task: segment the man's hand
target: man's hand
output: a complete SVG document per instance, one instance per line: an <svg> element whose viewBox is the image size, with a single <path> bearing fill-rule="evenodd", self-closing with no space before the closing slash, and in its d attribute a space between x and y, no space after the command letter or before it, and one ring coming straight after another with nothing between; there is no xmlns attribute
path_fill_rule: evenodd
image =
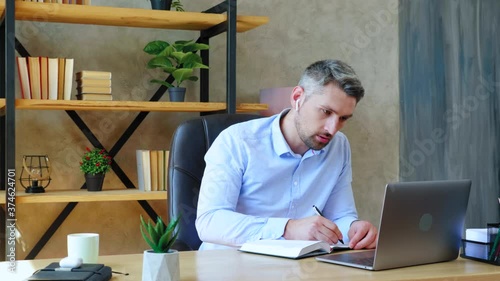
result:
<svg viewBox="0 0 500 281"><path fill-rule="evenodd" d="M324 241L330 244L336 244L339 239L343 239L342 234L339 229L335 223L323 217L319 216L314 216L301 219L290 219L285 227L285 231L283 237L288 240L317 240Z"/></svg>
<svg viewBox="0 0 500 281"><path fill-rule="evenodd" d="M370 222L366 221L354 221L351 226L348 232L348 235L350 239L349 246L351 249L355 249L357 250L365 248L368 249L372 249L376 247L376 243L378 235L378 231Z"/></svg>

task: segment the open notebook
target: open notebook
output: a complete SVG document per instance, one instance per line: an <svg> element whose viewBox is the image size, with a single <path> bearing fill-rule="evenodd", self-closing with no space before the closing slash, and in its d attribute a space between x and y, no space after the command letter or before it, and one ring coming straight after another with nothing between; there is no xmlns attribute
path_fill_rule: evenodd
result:
<svg viewBox="0 0 500 281"><path fill-rule="evenodd" d="M295 240L260 240L244 243L239 250L245 252L268 255L281 257L292 258L294 259L330 253L335 249L349 249L348 245L344 245L340 243L331 245L325 242L321 241Z"/></svg>

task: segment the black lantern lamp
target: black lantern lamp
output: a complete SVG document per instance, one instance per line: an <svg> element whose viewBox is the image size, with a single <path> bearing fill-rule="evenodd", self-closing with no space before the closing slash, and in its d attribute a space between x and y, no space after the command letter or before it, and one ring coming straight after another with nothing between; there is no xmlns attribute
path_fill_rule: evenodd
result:
<svg viewBox="0 0 500 281"><path fill-rule="evenodd" d="M21 184L25 189L25 193L45 193L45 188L49 185L51 180L50 175L51 172L49 159L47 155L23 155L23 168L19 179Z"/></svg>

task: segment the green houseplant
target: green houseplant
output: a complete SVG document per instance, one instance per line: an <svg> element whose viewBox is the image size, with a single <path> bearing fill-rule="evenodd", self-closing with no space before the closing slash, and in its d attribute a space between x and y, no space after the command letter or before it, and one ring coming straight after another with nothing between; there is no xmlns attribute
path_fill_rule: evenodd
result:
<svg viewBox="0 0 500 281"><path fill-rule="evenodd" d="M149 68L158 68L173 76L174 80L173 84L167 82L162 80L154 79L149 82L162 84L168 88L171 101L184 101L185 87L181 87L184 81L197 81L198 77L194 74L194 70L203 68L208 70L208 66L202 63L202 59L196 52L201 50L205 50L209 48L208 44L197 43L192 40L184 41L185 40L176 41L172 44L168 42L159 40L149 42L144 48L144 51L154 57L148 61L147 66ZM172 95L177 92L181 92L180 98L176 98Z"/></svg>
<svg viewBox="0 0 500 281"><path fill-rule="evenodd" d="M178 233L177 228L180 217L170 221L168 225L165 226L160 216L157 217L156 226L149 219L146 223L141 214L140 219L140 229L143 238L152 249L144 251L142 279L144 281L159 281L161 280L176 281L180 280L179 260L178 251L171 248L176 240Z"/></svg>
<svg viewBox="0 0 500 281"><path fill-rule="evenodd" d="M112 157L103 149L99 148L95 148L91 149L87 147L86 150L81 159L80 166L80 170L84 173L86 181L86 186L88 191L98 191L102 190L103 183L105 174L110 171L112 162Z"/></svg>
<svg viewBox="0 0 500 281"><path fill-rule="evenodd" d="M183 5L180 0L149 0L151 1L152 9L159 10L169 10L174 7L175 11L184 11Z"/></svg>

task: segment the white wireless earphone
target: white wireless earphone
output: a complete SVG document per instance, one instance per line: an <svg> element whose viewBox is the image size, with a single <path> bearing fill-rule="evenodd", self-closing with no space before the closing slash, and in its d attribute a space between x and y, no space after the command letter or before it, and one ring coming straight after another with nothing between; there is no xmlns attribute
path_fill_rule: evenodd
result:
<svg viewBox="0 0 500 281"><path fill-rule="evenodd" d="M300 98L296 100L295 106L295 110L298 111Z"/></svg>

